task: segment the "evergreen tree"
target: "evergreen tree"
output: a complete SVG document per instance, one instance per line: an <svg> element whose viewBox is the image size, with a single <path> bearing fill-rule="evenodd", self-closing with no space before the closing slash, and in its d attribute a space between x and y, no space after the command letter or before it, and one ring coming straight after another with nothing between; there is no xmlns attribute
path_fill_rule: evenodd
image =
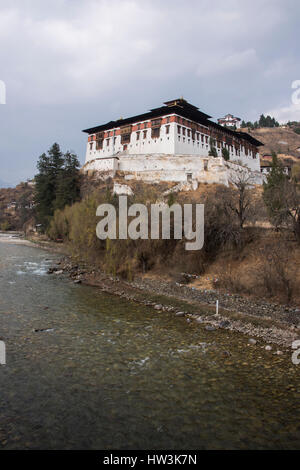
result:
<svg viewBox="0 0 300 470"><path fill-rule="evenodd" d="M275 118L268 115L269 116L264 116L264 114L262 114L259 119L259 120L253 123L250 121L246 122L242 121L241 127L248 127L248 130L261 128L270 127L278 127L279 123L275 120Z"/></svg>
<svg viewBox="0 0 300 470"><path fill-rule="evenodd" d="M80 193L80 175L79 170L80 164L78 159L76 155L68 152L64 156L64 167L62 172L58 175L56 197L54 204L54 209L63 209L66 205L70 205L79 199Z"/></svg>
<svg viewBox="0 0 300 470"><path fill-rule="evenodd" d="M259 119L259 127L266 127L266 124L267 120L263 114L262 114Z"/></svg>
<svg viewBox="0 0 300 470"><path fill-rule="evenodd" d="M44 153L39 157L39 160L37 166L39 173L35 177L35 200L37 219L38 222L46 226L52 213L52 204L54 197L55 193L55 189L53 184L53 180L51 176L51 168L50 157Z"/></svg>
<svg viewBox="0 0 300 470"><path fill-rule="evenodd" d="M77 156L68 152L64 155L61 150L59 145L56 143L49 149L48 154L43 153L39 158L37 166L39 172L35 178L36 183L35 188L35 198L37 221L42 224L44 229L48 226L50 219L53 215L56 208L63 208L65 204L70 204L78 198L79 190L79 164Z"/></svg>

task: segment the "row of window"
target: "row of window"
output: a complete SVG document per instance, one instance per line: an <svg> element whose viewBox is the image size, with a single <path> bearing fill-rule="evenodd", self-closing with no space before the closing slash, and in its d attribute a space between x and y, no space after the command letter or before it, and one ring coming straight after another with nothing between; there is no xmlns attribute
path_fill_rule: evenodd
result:
<svg viewBox="0 0 300 470"><path fill-rule="evenodd" d="M186 140L184 136L187 135L187 137L192 137L193 143L194 145L195 141L195 136L199 143L201 138L202 148L204 147L204 143L206 144L206 148L208 147L209 137L206 135L201 134L192 130L184 128L185 127L178 126L178 133L180 134L182 129L182 140L184 144ZM109 147L111 138L102 138L96 141L96 150L103 150L104 140L106 147ZM121 144L124 145L130 143L131 139L131 133L121 134ZM151 130L151 138L156 139L160 137L160 131L161 127L152 127ZM148 130L141 131L136 131L136 141L147 138L148 134ZM225 142L221 142L217 141L215 145L219 149L226 146ZM170 133L170 126L166 124L165 129L166 129L165 133L168 134ZM228 149L230 152L234 152L234 146L228 145ZM240 156L240 149L235 149L236 155ZM113 137L113 145L116 145L116 141L117 137ZM93 142L90 142L90 152L93 148ZM180 135L178 135L178 141L181 141ZM190 143L191 138L188 138L188 143ZM248 151L245 150L245 154L248 155ZM255 152L252 158L256 158Z"/></svg>
<svg viewBox="0 0 300 470"><path fill-rule="evenodd" d="M137 131L136 134L136 140L146 139L147 138L148 130L144 130L142 131ZM131 137L131 133L126 133L128 134L122 134L121 137L121 144L123 145L129 143L130 143ZM160 127L155 127L151 129L151 138L159 138L160 136ZM103 149L104 139L98 139L100 140L96 140L96 150L100 150ZM165 129L165 133L168 135L170 131L170 126L166 124ZM110 137L104 140L106 140L106 146L110 146ZM116 137L113 137L113 145L117 144L116 143ZM90 150L92 150L93 146L93 142L90 142Z"/></svg>

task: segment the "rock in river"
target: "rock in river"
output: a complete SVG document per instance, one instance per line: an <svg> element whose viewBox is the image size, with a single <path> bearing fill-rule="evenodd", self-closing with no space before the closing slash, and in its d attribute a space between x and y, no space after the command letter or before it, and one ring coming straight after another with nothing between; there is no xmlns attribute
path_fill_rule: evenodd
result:
<svg viewBox="0 0 300 470"><path fill-rule="evenodd" d="M255 345L257 342L255 339L251 338L248 340L248 344Z"/></svg>
<svg viewBox="0 0 300 470"><path fill-rule="evenodd" d="M156 304L154 307L154 309L158 310L162 310L163 306L160 304Z"/></svg>
<svg viewBox="0 0 300 470"><path fill-rule="evenodd" d="M208 331L215 331L216 329L217 328L211 325L208 325L204 328Z"/></svg>
<svg viewBox="0 0 300 470"><path fill-rule="evenodd" d="M178 317L184 316L186 314L184 312L180 311L178 313L177 311L175 315Z"/></svg>
<svg viewBox="0 0 300 470"><path fill-rule="evenodd" d="M219 323L219 325L221 328L225 328L229 326L230 326L230 321L226 320L222 321Z"/></svg>

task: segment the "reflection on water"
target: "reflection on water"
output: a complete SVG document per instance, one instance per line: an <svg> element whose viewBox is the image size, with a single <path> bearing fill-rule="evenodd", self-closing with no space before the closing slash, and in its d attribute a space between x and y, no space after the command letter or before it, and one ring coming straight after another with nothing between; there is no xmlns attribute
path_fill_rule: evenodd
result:
<svg viewBox="0 0 300 470"><path fill-rule="evenodd" d="M11 243L0 243L0 338L7 343L7 366L0 366L0 448L95 449L144 449L277 448L300 448L299 401L299 368L292 364L289 357L275 356L259 347L247 347L247 338L225 331L208 332L199 324L189 323L183 318L175 318L171 314L158 312L102 293L93 288L73 284L69 279L45 274L54 257L43 251Z"/></svg>

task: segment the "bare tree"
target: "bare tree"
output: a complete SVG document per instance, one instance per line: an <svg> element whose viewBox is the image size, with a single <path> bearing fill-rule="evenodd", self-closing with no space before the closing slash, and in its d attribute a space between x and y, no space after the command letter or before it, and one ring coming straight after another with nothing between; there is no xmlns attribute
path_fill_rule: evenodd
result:
<svg viewBox="0 0 300 470"><path fill-rule="evenodd" d="M294 235L297 241L300 242L300 186L295 181L284 178L281 181L269 186L265 185L264 190L264 201L268 209L270 220L275 227L279 229L284 227L293 232Z"/></svg>
<svg viewBox="0 0 300 470"><path fill-rule="evenodd" d="M251 190L253 187L253 177L247 173L243 170L244 171L240 171L230 178L230 182L233 187L230 196L227 200L228 206L233 213L237 216L239 223L240 228L242 229L246 220L249 218L253 210L253 198Z"/></svg>

